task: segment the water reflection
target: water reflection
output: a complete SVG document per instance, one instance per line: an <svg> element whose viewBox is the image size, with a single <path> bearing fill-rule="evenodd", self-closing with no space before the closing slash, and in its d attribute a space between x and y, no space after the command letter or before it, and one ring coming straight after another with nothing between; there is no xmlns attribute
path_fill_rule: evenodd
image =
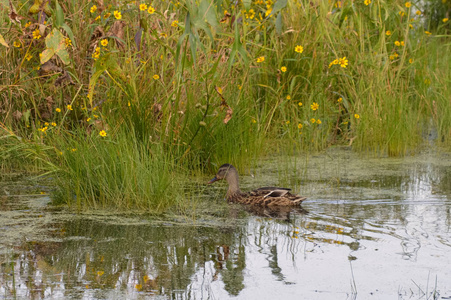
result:
<svg viewBox="0 0 451 300"><path fill-rule="evenodd" d="M451 231L451 208L449 166L427 161L411 163L408 159L400 160L358 161L330 174L322 173L322 178L308 177L303 188L317 191L304 204L303 209L273 210L264 209L252 210L238 206L223 205L227 222L176 224L165 221L156 223L143 217L122 217L80 216L61 211L49 210L46 205L48 196L24 197L10 193L1 197L0 211L0 295L5 299L49 299L66 298L89 299L339 299L363 298L382 299L392 298L405 299L430 298L433 292L445 299L451 296ZM365 168L369 171L363 175L356 172L356 168ZM8 184L3 184L2 190L8 189Z"/></svg>

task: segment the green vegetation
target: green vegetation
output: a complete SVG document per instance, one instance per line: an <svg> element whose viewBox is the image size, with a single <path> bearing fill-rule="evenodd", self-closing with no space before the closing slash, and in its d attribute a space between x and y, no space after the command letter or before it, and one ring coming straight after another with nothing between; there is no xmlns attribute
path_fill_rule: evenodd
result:
<svg viewBox="0 0 451 300"><path fill-rule="evenodd" d="M243 168L265 153L279 150L296 151L317 151L336 144L352 144L355 150L401 156L421 144L425 133L433 128L438 134L437 144L450 145L451 123L450 84L451 80L450 21L446 19L446 12L427 2L428 15L415 2L370 0L348 1L267 0L230 2L200 0L143 2L124 1L111 4L101 1L36 1L21 3L2 1L0 48L0 108L2 112L0 136L1 165L3 169L18 168L55 175L56 199L79 208L114 207L120 209L137 208L152 211L161 211L173 205L183 205L183 191L180 183L187 175L214 169L227 161Z"/></svg>

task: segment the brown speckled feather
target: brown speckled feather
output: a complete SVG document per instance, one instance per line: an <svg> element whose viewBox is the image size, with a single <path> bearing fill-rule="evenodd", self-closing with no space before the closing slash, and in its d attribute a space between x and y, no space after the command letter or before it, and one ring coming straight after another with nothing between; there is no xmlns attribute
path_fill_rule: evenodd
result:
<svg viewBox="0 0 451 300"><path fill-rule="evenodd" d="M228 201L249 205L253 205L269 207L276 206L293 206L301 204L306 198L298 195L291 194L287 188L271 187L265 187L257 189L247 193L240 192L238 178L238 172L231 164L223 164L216 175L209 183L212 183L218 180L225 179L229 182L229 188L226 196Z"/></svg>

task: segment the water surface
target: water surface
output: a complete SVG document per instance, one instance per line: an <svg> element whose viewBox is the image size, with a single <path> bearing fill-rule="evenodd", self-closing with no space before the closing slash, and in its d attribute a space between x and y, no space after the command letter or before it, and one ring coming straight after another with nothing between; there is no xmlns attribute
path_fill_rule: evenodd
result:
<svg viewBox="0 0 451 300"><path fill-rule="evenodd" d="M262 162L261 167L242 177L242 189L282 183L309 197L302 206L303 210L277 212L265 210L250 212L239 206L229 206L222 201L226 186L220 183L203 190L198 200L199 212L196 216L168 216L158 219L147 216L121 216L103 213L80 215L49 206L48 188L31 182L18 181L14 176L3 175L0 185L0 299L250 299L451 299L451 154L424 152L413 157L372 159L363 158L345 149L330 149L324 154L280 160Z"/></svg>

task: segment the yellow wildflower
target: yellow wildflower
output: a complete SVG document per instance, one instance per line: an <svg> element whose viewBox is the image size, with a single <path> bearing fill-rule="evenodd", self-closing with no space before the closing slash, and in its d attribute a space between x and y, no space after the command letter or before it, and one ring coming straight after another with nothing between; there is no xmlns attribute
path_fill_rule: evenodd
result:
<svg viewBox="0 0 451 300"><path fill-rule="evenodd" d="M341 96L337 101L338 103L342 103L343 100Z"/></svg>
<svg viewBox="0 0 451 300"><path fill-rule="evenodd" d="M282 72L286 72L287 70L288 69L284 66L282 66L281 69Z"/></svg>
<svg viewBox="0 0 451 300"><path fill-rule="evenodd" d="M65 38L65 43L66 47L68 47L72 46L72 42L70 38Z"/></svg>
<svg viewBox="0 0 451 300"><path fill-rule="evenodd" d="M102 276L104 273L104 271L97 271L97 275L100 276Z"/></svg>
<svg viewBox="0 0 451 300"><path fill-rule="evenodd" d="M101 130L99 133L100 136L105 137L107 136L107 134L105 130Z"/></svg>
<svg viewBox="0 0 451 300"><path fill-rule="evenodd" d="M139 7L140 11L144 11L148 9L148 8L147 4L143 4L145 3L139 5Z"/></svg>
<svg viewBox="0 0 451 300"><path fill-rule="evenodd" d="M17 48L18 48L22 45L21 44L20 42L16 40L15 42L14 40L13 46Z"/></svg>
<svg viewBox="0 0 451 300"><path fill-rule="evenodd" d="M104 18L106 19L110 17L111 15L111 13L107 12L109 13L105 13Z"/></svg>
<svg viewBox="0 0 451 300"><path fill-rule="evenodd" d="M288 120L284 123L287 125L291 124L290 123L290 121Z"/></svg>
<svg viewBox="0 0 451 300"><path fill-rule="evenodd" d="M422 12L418 10L417 12L416 10L416 15L418 15L418 16L422 14Z"/></svg>
<svg viewBox="0 0 451 300"><path fill-rule="evenodd" d="M25 59L28 61L30 61L33 56L29 53L25 56Z"/></svg>
<svg viewBox="0 0 451 300"><path fill-rule="evenodd" d="M178 20L174 20L171 24L172 27L178 27Z"/></svg>
<svg viewBox="0 0 451 300"><path fill-rule="evenodd" d="M413 59L411 57L409 60L410 65L411 64L413 63Z"/></svg>
<svg viewBox="0 0 451 300"><path fill-rule="evenodd" d="M72 106L71 105L67 105L67 109L71 111L73 110Z"/></svg>
<svg viewBox="0 0 451 300"><path fill-rule="evenodd" d="M359 114L354 114L355 119L359 119L360 118Z"/></svg>
<svg viewBox="0 0 451 300"><path fill-rule="evenodd" d="M25 28L29 28L27 27L31 26L31 21L30 21L25 24Z"/></svg>
<svg viewBox="0 0 451 300"><path fill-rule="evenodd" d="M405 5L405 7L410 8L411 6L411 2L406 2Z"/></svg>
<svg viewBox="0 0 451 300"><path fill-rule="evenodd" d="M102 46L106 47L108 44L108 40L106 39L102 39L100 43Z"/></svg>
<svg viewBox="0 0 451 300"><path fill-rule="evenodd" d="M93 13L97 10L97 6L95 5L94 5L90 8L90 12Z"/></svg>
<svg viewBox="0 0 451 300"><path fill-rule="evenodd" d="M298 44L295 48L295 52L300 53L302 53L304 49L303 50L303 46L299 45Z"/></svg>
<svg viewBox="0 0 451 300"><path fill-rule="evenodd" d="M51 123L52 126L56 126L57 124L54 122Z"/></svg>
<svg viewBox="0 0 451 300"><path fill-rule="evenodd" d="M122 19L122 15L121 12L116 10L115 12L114 10L114 17L119 20Z"/></svg>
<svg viewBox="0 0 451 300"><path fill-rule="evenodd" d="M61 109L60 108L56 108L55 111L59 113L60 111L61 113Z"/></svg>
<svg viewBox="0 0 451 300"><path fill-rule="evenodd" d="M315 123L317 121L313 118L311 119L310 120L311 123Z"/></svg>
<svg viewBox="0 0 451 300"><path fill-rule="evenodd" d="M155 74L154 76L153 74L153 79L156 80L157 80L161 77L157 74Z"/></svg>
<svg viewBox="0 0 451 300"><path fill-rule="evenodd" d="M99 15L93 20L97 21L101 19L101 16Z"/></svg>
<svg viewBox="0 0 451 300"><path fill-rule="evenodd" d="M346 57L341 58L339 59L339 63L341 67L346 68L346 67L348 64L348 59L347 61Z"/></svg>
<svg viewBox="0 0 451 300"><path fill-rule="evenodd" d="M398 41L396 41L393 43L397 46L400 46L402 44Z"/></svg>
<svg viewBox="0 0 451 300"><path fill-rule="evenodd" d="M298 129L302 129L303 128L303 124L301 123L298 124Z"/></svg>
<svg viewBox="0 0 451 300"><path fill-rule="evenodd" d="M371 0L365 0L364 3L364 4L368 6L371 2Z"/></svg>
<svg viewBox="0 0 451 300"><path fill-rule="evenodd" d="M316 122L317 124L321 124L322 123L320 119L319 118Z"/></svg>
<svg viewBox="0 0 451 300"><path fill-rule="evenodd" d="M265 59L265 57L263 56L259 57L258 57L256 61L258 62L256 63L260 63L264 61Z"/></svg>
<svg viewBox="0 0 451 300"><path fill-rule="evenodd" d="M149 6L148 11L149 14L154 14L155 13L155 9L151 6Z"/></svg>
<svg viewBox="0 0 451 300"><path fill-rule="evenodd" d="M286 98L287 100L291 100L291 96L289 95L287 95Z"/></svg>
<svg viewBox="0 0 451 300"><path fill-rule="evenodd" d="M298 105L301 106L304 104L302 102L298 102Z"/></svg>
<svg viewBox="0 0 451 300"><path fill-rule="evenodd" d="M450 18L446 18L442 19L443 22L446 23L449 19Z"/></svg>
<svg viewBox="0 0 451 300"><path fill-rule="evenodd" d="M430 35L431 35L431 32L427 31L425 31L425 34Z"/></svg>
<svg viewBox="0 0 451 300"><path fill-rule="evenodd" d="M319 104L315 102L313 102L312 106L311 104L311 109L315 111L319 108Z"/></svg>
<svg viewBox="0 0 451 300"><path fill-rule="evenodd" d="M405 46L405 45L404 41L402 41L400 42L401 46Z"/></svg>
<svg viewBox="0 0 451 300"><path fill-rule="evenodd" d="M39 29L37 29L32 32L33 39L40 39L41 37Z"/></svg>
<svg viewBox="0 0 451 300"><path fill-rule="evenodd" d="M390 30L387 30L385 34L388 36L390 36L392 34Z"/></svg>

